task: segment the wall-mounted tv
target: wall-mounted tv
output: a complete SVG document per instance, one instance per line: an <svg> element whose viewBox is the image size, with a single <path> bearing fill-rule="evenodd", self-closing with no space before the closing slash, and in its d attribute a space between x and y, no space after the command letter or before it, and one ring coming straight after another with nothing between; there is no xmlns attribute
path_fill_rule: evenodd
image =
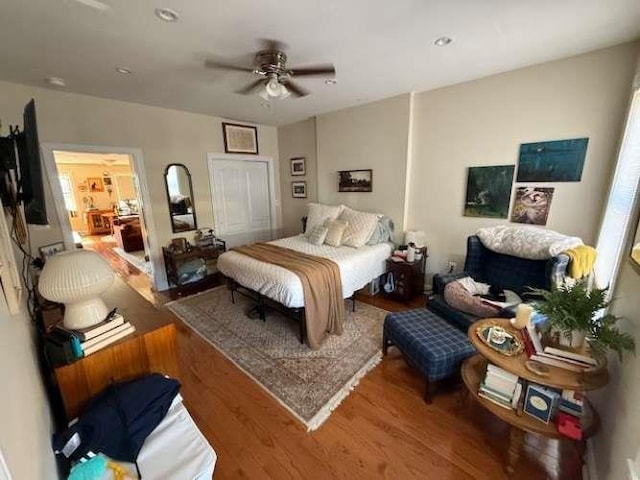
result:
<svg viewBox="0 0 640 480"><path fill-rule="evenodd" d="M43 225L48 224L44 193L39 141L38 136L35 105L33 98L25 107L23 116L24 122L22 132L16 136L16 145L18 153L19 171L19 199L24 202L25 219L28 224Z"/></svg>

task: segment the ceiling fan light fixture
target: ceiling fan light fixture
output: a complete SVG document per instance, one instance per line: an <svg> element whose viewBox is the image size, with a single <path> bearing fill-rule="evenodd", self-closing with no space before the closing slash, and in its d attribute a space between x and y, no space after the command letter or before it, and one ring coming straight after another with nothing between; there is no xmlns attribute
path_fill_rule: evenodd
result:
<svg viewBox="0 0 640 480"><path fill-rule="evenodd" d="M282 99L287 98L290 94L289 90L278 80L277 76L273 75L261 90L259 94L263 99L268 100L275 98L278 99Z"/></svg>
<svg viewBox="0 0 640 480"><path fill-rule="evenodd" d="M179 15L176 11L169 8L156 8L154 12L157 17L162 20L166 22L175 22L179 19Z"/></svg>
<svg viewBox="0 0 640 480"><path fill-rule="evenodd" d="M453 38L445 36L437 38L434 42L435 47L436 46L440 46L440 47L449 45L453 42Z"/></svg>

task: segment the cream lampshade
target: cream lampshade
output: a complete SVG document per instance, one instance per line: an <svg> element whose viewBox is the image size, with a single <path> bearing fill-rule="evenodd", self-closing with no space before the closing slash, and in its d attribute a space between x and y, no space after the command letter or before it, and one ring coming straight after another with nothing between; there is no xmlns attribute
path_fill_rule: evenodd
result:
<svg viewBox="0 0 640 480"><path fill-rule="evenodd" d="M57 254L47 260L39 279L38 288L42 296L48 300L65 304L64 326L69 329L78 329L90 327L104 320L109 311L99 295L110 287L114 280L114 274L106 260L96 253L88 250L76 250Z"/></svg>
<svg viewBox="0 0 640 480"><path fill-rule="evenodd" d="M426 244L426 236L425 232L421 231L414 230L410 230L405 232L405 244L413 243L418 248L423 248Z"/></svg>

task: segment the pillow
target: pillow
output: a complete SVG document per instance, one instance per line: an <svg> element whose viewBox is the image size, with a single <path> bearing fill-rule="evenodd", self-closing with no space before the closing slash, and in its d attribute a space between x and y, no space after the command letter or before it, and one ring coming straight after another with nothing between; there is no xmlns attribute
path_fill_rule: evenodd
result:
<svg viewBox="0 0 640 480"><path fill-rule="evenodd" d="M458 280L449 283L445 286L444 293L444 298L447 304L453 308L472 315L482 318L496 317L501 308L495 307L482 302L481 298L470 293Z"/></svg>
<svg viewBox="0 0 640 480"><path fill-rule="evenodd" d="M364 245L370 238L376 228L378 221L383 215L356 211L349 208L346 206L340 215L339 219L343 221L347 222L348 226L343 240L343 244L349 246L358 248Z"/></svg>
<svg viewBox="0 0 640 480"><path fill-rule="evenodd" d="M326 220L333 220L337 219L342 211L343 207L342 205L334 206L315 203L309 203L308 206L307 221L305 233L305 236L308 236L315 226L323 225Z"/></svg>
<svg viewBox="0 0 640 480"><path fill-rule="evenodd" d="M325 241L329 228L323 225L316 225L309 233L307 239L309 243L316 245L322 245Z"/></svg>
<svg viewBox="0 0 640 480"><path fill-rule="evenodd" d="M341 220L334 220L330 221L328 220L325 224L328 229L324 242L326 244L334 247L338 247L342 245L342 241L346 230L348 227L348 223Z"/></svg>
<svg viewBox="0 0 640 480"><path fill-rule="evenodd" d="M384 216L380 218L371 236L366 243L366 245L375 245L386 242L391 242L393 234L394 228L393 221L388 217Z"/></svg>

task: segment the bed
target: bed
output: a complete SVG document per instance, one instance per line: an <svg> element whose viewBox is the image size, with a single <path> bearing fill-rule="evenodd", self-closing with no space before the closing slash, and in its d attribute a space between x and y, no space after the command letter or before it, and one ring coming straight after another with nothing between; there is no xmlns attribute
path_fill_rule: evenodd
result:
<svg viewBox="0 0 640 480"><path fill-rule="evenodd" d="M303 234L270 242L274 245L329 259L335 262L340 269L343 291L343 298L351 298L355 292L385 272L385 261L392 254L393 244L386 242L354 248L349 246L334 247L324 244L318 246L310 243ZM230 250L219 257L217 267L223 274L243 287L266 297L290 309L304 308L304 297L301 281L295 274L281 267L256 260L236 252Z"/></svg>

